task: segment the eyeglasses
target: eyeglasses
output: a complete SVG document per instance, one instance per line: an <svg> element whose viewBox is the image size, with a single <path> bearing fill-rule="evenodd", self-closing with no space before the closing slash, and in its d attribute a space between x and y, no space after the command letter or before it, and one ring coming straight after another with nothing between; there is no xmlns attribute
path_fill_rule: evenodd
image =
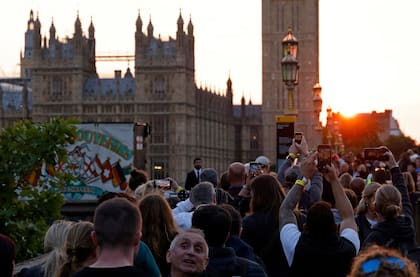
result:
<svg viewBox="0 0 420 277"><path fill-rule="evenodd" d="M382 265L386 265L386 267L394 269L403 269L407 266L406 265L404 261L396 257L386 257L382 258L377 258L368 260L363 263L362 263L360 267L364 274L369 274L378 271L378 270L381 266Z"/></svg>

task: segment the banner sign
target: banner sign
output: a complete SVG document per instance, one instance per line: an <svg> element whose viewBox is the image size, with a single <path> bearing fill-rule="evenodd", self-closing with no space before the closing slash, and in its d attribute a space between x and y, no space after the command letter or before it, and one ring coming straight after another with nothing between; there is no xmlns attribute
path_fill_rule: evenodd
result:
<svg viewBox="0 0 420 277"><path fill-rule="evenodd" d="M67 162L62 164L58 164L55 169L44 169L41 175L47 178L54 178L54 172L69 173L75 177L77 181L66 184L62 192L66 200L96 200L106 191L112 191L119 192L124 191L127 187L133 160L133 123L93 123L91 124L77 124L77 138L74 144L67 146Z"/></svg>
<svg viewBox="0 0 420 277"><path fill-rule="evenodd" d="M292 140L294 136L294 125L296 120L296 116L276 116L276 120L277 152L277 168L279 168L281 164L287 157L289 148L292 143Z"/></svg>

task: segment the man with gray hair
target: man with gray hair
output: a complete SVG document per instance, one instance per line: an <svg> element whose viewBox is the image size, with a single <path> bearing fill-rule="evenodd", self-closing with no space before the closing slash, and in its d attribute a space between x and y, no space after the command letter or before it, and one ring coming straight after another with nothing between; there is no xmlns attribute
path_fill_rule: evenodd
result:
<svg viewBox="0 0 420 277"><path fill-rule="evenodd" d="M179 202L176 207L172 210L175 221L180 228L184 230L191 228L191 221L194 210L200 206L205 205L216 205L216 194L215 189L212 183L205 181L207 182L201 182L191 189L190 196L187 200Z"/></svg>
<svg viewBox="0 0 420 277"><path fill-rule="evenodd" d="M200 182L208 181L208 182L212 183L215 189L216 193L216 202L218 205L221 204L229 204L233 205L234 203L234 198L227 192L220 188L217 188L218 182L218 175L216 170L212 168L206 168L204 169L203 169L200 175Z"/></svg>
<svg viewBox="0 0 420 277"><path fill-rule="evenodd" d="M198 229L190 229L179 233L172 241L166 255L166 260L170 265L170 276L210 276L204 273L208 264L209 249L202 231ZM219 276L219 274L215 275L212 276Z"/></svg>

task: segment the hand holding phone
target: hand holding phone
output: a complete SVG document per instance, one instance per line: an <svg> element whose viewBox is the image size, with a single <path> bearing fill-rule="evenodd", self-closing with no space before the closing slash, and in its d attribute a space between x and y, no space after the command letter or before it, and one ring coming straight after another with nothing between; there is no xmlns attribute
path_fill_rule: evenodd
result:
<svg viewBox="0 0 420 277"><path fill-rule="evenodd" d="M249 176L255 177L254 176L260 175L261 171L261 168L259 164L255 162L250 162L249 169Z"/></svg>
<svg viewBox="0 0 420 277"><path fill-rule="evenodd" d="M385 154L387 151L387 149L382 147L372 147L370 148L365 148L364 151L364 156L365 160L374 161L376 160L381 161L388 161L389 157L386 155Z"/></svg>
<svg viewBox="0 0 420 277"><path fill-rule="evenodd" d="M166 190L170 189L170 180L166 179L155 179L155 183L158 188L162 190Z"/></svg>

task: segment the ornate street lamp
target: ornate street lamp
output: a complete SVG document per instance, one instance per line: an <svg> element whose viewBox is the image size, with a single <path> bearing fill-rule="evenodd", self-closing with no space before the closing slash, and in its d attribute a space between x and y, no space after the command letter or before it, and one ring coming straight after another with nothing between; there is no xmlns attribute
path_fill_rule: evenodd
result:
<svg viewBox="0 0 420 277"><path fill-rule="evenodd" d="M283 81L287 87L288 91L288 108L290 113L295 113L294 107L293 92L295 85L297 85L298 77L298 71L299 67L297 59L298 47L298 42L296 38L292 34L291 28L289 28L288 34L283 38L282 43L283 57L281 61L282 71L282 77Z"/></svg>
<svg viewBox="0 0 420 277"><path fill-rule="evenodd" d="M297 58L298 50L298 42L295 36L293 36L291 27L289 27L288 30L288 34L283 38L282 43L283 57L287 56L289 54L293 56L295 58Z"/></svg>

